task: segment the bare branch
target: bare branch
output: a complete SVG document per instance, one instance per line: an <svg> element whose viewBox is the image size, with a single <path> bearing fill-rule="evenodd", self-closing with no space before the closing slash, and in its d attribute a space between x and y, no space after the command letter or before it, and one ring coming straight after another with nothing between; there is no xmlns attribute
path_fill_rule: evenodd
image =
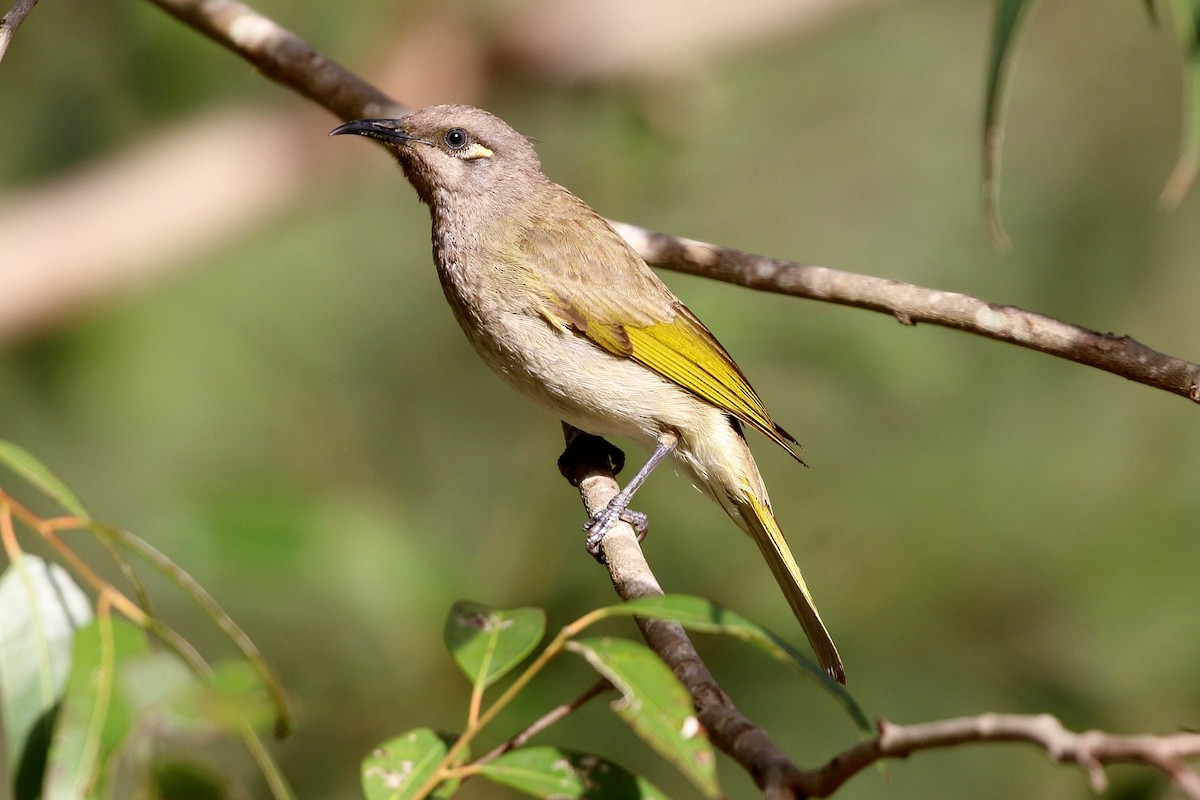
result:
<svg viewBox="0 0 1200 800"><path fill-rule="evenodd" d="M237 0L150 0L156 5L248 61L266 76L322 106L343 120L364 117L400 117L409 110L342 66L318 53L307 43L269 18Z"/></svg>
<svg viewBox="0 0 1200 800"><path fill-rule="evenodd" d="M524 746L532 737L545 730L575 711L596 697L614 688L612 683L606 678L601 678L574 699L555 707L534 721L525 728L472 763L471 767L478 767L488 763L510 751Z"/></svg>
<svg viewBox="0 0 1200 800"><path fill-rule="evenodd" d="M1185 759L1200 757L1200 734L1186 733L1171 735L1118 735L1097 731L1074 732L1065 728L1058 719L1049 715L1006 715L989 713L973 717L964 717L904 726L880 721L877 735L838 755L821 768L803 774L799 786L808 796L827 797L862 769L885 758L904 758L915 752L979 742L1024 742L1041 748L1057 763L1078 765L1087 775L1090 787L1098 793L1108 786L1104 767L1113 764L1137 764L1157 769L1174 782L1175 786L1189 798L1200 800L1200 776L1185 763Z"/></svg>
<svg viewBox="0 0 1200 800"><path fill-rule="evenodd" d="M756 255L730 248L667 235L624 223L613 223L614 227L654 266L739 284L750 288L857 307L893 315L903 324L931 323L1007 342L1117 374L1128 379L1171 392L1200 403L1200 365L1153 350L1129 337L1101 333L1012 306L989 303L963 294L930 289L906 283Z"/></svg>
<svg viewBox="0 0 1200 800"><path fill-rule="evenodd" d="M13 7L0 20L0 60L2 60L17 30L28 15L36 5L39 0L17 0Z"/></svg>
<svg viewBox="0 0 1200 800"><path fill-rule="evenodd" d="M1012 306L987 303L965 295L923 288L910 284L754 255L730 248L677 237L614 221L614 226L651 265L734 283L761 290L782 293L888 313L906 325L927 322L1018 345L1101 369L1200 402L1200 365L1153 350L1128 337L1100 333ZM323 106L342 120L360 117L401 115L405 108L346 69L315 52L306 42L237 0L149 0L253 64L267 76Z"/></svg>
<svg viewBox="0 0 1200 800"><path fill-rule="evenodd" d="M802 773L774 743L763 729L745 717L721 688L699 656L682 626L672 622L637 618L637 622L647 643L664 661L690 692L699 720L706 730L713 744L738 762L764 791L766 797L791 798ZM614 477L623 462L623 453L602 439L579 431L564 424L567 447L559 462L561 472L577 488L589 516L605 507L620 489ZM615 591L625 601L643 597L662 596L663 592L645 558L633 529L626 522L620 522L602 539L601 547Z"/></svg>

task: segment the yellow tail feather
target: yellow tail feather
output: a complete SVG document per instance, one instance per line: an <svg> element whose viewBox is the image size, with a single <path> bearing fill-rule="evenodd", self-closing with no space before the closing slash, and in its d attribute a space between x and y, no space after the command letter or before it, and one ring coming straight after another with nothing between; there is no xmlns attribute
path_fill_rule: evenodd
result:
<svg viewBox="0 0 1200 800"><path fill-rule="evenodd" d="M751 495L744 501L736 502L741 517L740 521L755 541L785 597L805 632L822 668L838 683L845 684L846 674L840 655L821 619L798 566L795 561L769 507L764 503Z"/></svg>

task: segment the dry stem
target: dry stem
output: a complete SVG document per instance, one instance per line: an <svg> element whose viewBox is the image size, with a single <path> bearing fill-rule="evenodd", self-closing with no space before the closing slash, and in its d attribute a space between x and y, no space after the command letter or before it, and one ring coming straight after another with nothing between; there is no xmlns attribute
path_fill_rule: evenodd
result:
<svg viewBox="0 0 1200 800"><path fill-rule="evenodd" d="M799 789L809 797L831 796L845 782L867 766L886 758L904 758L915 752L981 742L1023 742L1042 748L1056 763L1076 765L1086 773L1093 792L1102 792L1108 787L1104 766L1115 764L1139 764L1159 770L1188 798L1200 800L1200 776L1184 759L1200 757L1200 733L1182 733L1171 735L1119 735L1098 731L1072 732L1051 715L1009 715L987 713L976 716L949 719L904 726L880 720L877 736L836 756L821 768L803 774Z"/></svg>

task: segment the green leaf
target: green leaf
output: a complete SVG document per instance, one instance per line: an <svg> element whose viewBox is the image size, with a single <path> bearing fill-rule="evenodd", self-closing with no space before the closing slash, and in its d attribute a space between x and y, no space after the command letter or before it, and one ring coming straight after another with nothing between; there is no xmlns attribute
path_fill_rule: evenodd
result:
<svg viewBox="0 0 1200 800"><path fill-rule="evenodd" d="M444 639L459 666L474 685L482 688L488 686L510 671L532 652L544 635L546 622L545 612L541 608L495 609L485 605L468 601L461 601L454 604L445 622Z"/></svg>
<svg viewBox="0 0 1200 800"><path fill-rule="evenodd" d="M153 772L154 791L151 796L158 800L224 800L232 796L225 779L197 761L193 761L177 756L156 761Z"/></svg>
<svg viewBox="0 0 1200 800"><path fill-rule="evenodd" d="M1000 161L1004 130L1002 119L1006 105L1008 77L1012 66L1014 45L1023 13L1030 4L1027 0L998 0L994 19L991 53L988 66L983 133L983 190L985 223L995 246L1003 250L1008 250L1009 241L1003 226L999 209Z"/></svg>
<svg viewBox="0 0 1200 800"><path fill-rule="evenodd" d="M1180 156L1160 196L1160 204L1170 209L1177 207L1193 184L1200 164L1200 0L1168 0L1169 16L1178 36L1183 57L1182 64L1183 105Z"/></svg>
<svg viewBox="0 0 1200 800"><path fill-rule="evenodd" d="M155 652L131 660L119 668L118 687L127 699L132 713L137 719L137 736L149 740L144 748L133 738L125 742L123 766L148 781L157 780L158 762L139 759L139 755L156 753L155 743L160 740L199 747L218 736L241 737L275 800L293 800L293 793L270 753L263 745L255 731L269 726L274 717L275 707L255 668L244 661L236 660L220 664L202 680L175 653Z"/></svg>
<svg viewBox="0 0 1200 800"><path fill-rule="evenodd" d="M179 746L193 745L197 748L219 736L241 737L275 800L292 800L293 794L269 751L264 747L255 731L267 727L274 717L274 706L254 667L240 660L219 664L214 671L206 671L203 681L173 652L154 652L131 659L118 667L117 687L125 698L136 725L135 736L127 737L120 753L123 773L132 773L146 784L158 780L161 763L155 760L159 741L166 740Z"/></svg>
<svg viewBox="0 0 1200 800"><path fill-rule="evenodd" d="M384 743L363 760L361 770L363 792L368 800L402 800L416 796L417 790L435 775L438 767L454 740L454 736L439 733L427 728L420 728L408 732Z"/></svg>
<svg viewBox="0 0 1200 800"><path fill-rule="evenodd" d="M817 665L776 634L733 611L703 598L684 595L667 595L640 599L602 609L606 616L632 615L676 622L690 630L729 635L759 648L776 660L790 667L805 677L813 680L837 700L857 727L865 734L873 735L874 729L859 705L846 688L832 679Z"/></svg>
<svg viewBox="0 0 1200 800"><path fill-rule="evenodd" d="M276 714L275 735L281 739L290 732L292 724L285 694L282 685L272 672L262 654L241 628L223 609L202 585L165 555L140 538L127 531L100 523L93 522L89 526L102 540L114 542L128 548L147 561L194 600L234 643L253 667L272 698ZM182 657L189 658L189 654L171 640L179 638L171 630L151 619L154 630L167 644L175 646Z"/></svg>
<svg viewBox="0 0 1200 800"><path fill-rule="evenodd" d="M243 661L230 661L217 666L211 681L203 682L196 680L192 672L172 654L160 653L165 667L168 662L181 679L186 676L189 680L175 692L161 708L156 710L163 718L163 727L169 724L194 733L209 735L221 733L238 734L245 725L253 729L262 729L270 725L274 717L274 708L266 690L252 666ZM130 692L142 685L141 674L151 663L130 664L125 677Z"/></svg>
<svg viewBox="0 0 1200 800"><path fill-rule="evenodd" d="M72 665L50 752L45 781L44 800L76 800L94 795L102 786L105 779L104 766L109 757L134 728L136 722L122 693L118 691L116 677L120 665L150 651L144 631L126 620L101 617L76 634L72 657Z"/></svg>
<svg viewBox="0 0 1200 800"><path fill-rule="evenodd" d="M0 440L0 462L32 484L45 495L54 500L72 515L87 519L89 515L86 509L70 489L50 470L25 449L11 442Z"/></svg>
<svg viewBox="0 0 1200 800"><path fill-rule="evenodd" d="M690 696L674 675L648 647L628 640L612 638L593 638L568 641L564 647L583 656L622 693L622 698L613 703L614 710L649 745L672 763L708 797L717 797L720 793L716 778L714 751L694 714Z"/></svg>
<svg viewBox="0 0 1200 800"><path fill-rule="evenodd" d="M592 800L666 800L666 796L651 783L614 763L593 755L547 747L535 747L515 750L501 756L481 768L481 774L494 782L539 798L581 798Z"/></svg>
<svg viewBox="0 0 1200 800"><path fill-rule="evenodd" d="M172 653L157 651L146 653L130 658L119 666L114 677L115 688L126 703L131 714L139 718L175 704L179 698L193 693L200 685L194 673L186 667L182 661ZM164 727L160 722L156 727Z"/></svg>
<svg viewBox="0 0 1200 800"><path fill-rule="evenodd" d="M0 771L13 773L24 757L28 740L41 720L47 717L62 696L71 664L72 641L78 629L88 624L92 617L90 602L64 570L36 556L25 554L17 558L0 577L0 707L4 723L5 757L11 769Z"/></svg>

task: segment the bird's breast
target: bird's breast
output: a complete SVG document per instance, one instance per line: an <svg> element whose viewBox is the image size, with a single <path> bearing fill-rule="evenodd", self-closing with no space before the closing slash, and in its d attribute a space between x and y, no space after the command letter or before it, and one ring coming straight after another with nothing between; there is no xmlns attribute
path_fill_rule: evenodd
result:
<svg viewBox="0 0 1200 800"><path fill-rule="evenodd" d="M508 246L503 235L490 234L476 226L465 226L450 217L434 217L434 255L445 296L467 338L484 362L502 379L528 399L582 430L601 436L625 436L652 447L659 434L668 430L684 434L686 440L703 439L709 429L724 431L730 425L721 412L678 385L638 363L605 350L587 338L547 317L542 279L515 248Z"/></svg>

